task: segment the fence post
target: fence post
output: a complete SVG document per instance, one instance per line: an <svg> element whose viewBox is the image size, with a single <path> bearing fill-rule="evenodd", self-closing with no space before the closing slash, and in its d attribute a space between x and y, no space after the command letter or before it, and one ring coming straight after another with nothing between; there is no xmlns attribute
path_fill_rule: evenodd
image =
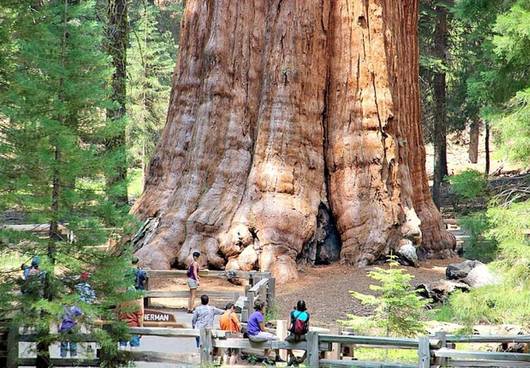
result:
<svg viewBox="0 0 530 368"><path fill-rule="evenodd" d="M330 351L326 353L327 359L336 360L337 360L341 359L342 347L343 346L339 343L331 343L331 351ZM342 329L339 325L339 327L331 328L330 333L338 335L342 335Z"/></svg>
<svg viewBox="0 0 530 368"><path fill-rule="evenodd" d="M420 368L430 368L430 363L431 359L430 354L430 342L428 337L427 336L423 336L419 338L418 353L418 359L419 357L418 366Z"/></svg>
<svg viewBox="0 0 530 368"><path fill-rule="evenodd" d="M268 285L266 299L267 306L270 307L274 305L275 297L275 279L272 277L270 277L268 283Z"/></svg>
<svg viewBox="0 0 530 368"><path fill-rule="evenodd" d="M447 346L447 336L446 332L442 331L440 331L435 333L435 338L439 340L440 342L440 348L446 348ZM435 364L437 364L441 366L446 366L448 361L448 358L436 358Z"/></svg>
<svg viewBox="0 0 530 368"><path fill-rule="evenodd" d="M288 331L288 321L284 320L277 320L276 329L276 335L278 338L278 340L283 341L287 337ZM280 354L280 358L283 360L287 360L288 356L287 355L287 351L282 349L279 354Z"/></svg>
<svg viewBox="0 0 530 368"><path fill-rule="evenodd" d="M144 295L144 301L143 299L144 304L144 308L149 308L150 304L150 298ZM149 286L149 282L150 278L148 276L145 282L145 291L149 291L150 290Z"/></svg>
<svg viewBox="0 0 530 368"><path fill-rule="evenodd" d="M254 278L256 274L256 271L254 270L249 271L250 274L249 275L249 285L250 287L254 286L255 282L255 279Z"/></svg>
<svg viewBox="0 0 530 368"><path fill-rule="evenodd" d="M317 332L313 331L309 331L306 336L307 344L307 356L308 366L312 368L315 367L319 367L319 361L320 357L319 350L319 337Z"/></svg>
<svg viewBox="0 0 530 368"><path fill-rule="evenodd" d="M211 330L206 328L200 328L200 360L201 366L206 366L212 363L213 359L212 354L213 347Z"/></svg>
<svg viewBox="0 0 530 368"><path fill-rule="evenodd" d="M9 328L7 339L7 368L18 368L19 350L19 330L18 326L14 325Z"/></svg>
<svg viewBox="0 0 530 368"><path fill-rule="evenodd" d="M249 310L250 304L248 298L248 292L250 288L250 287L248 284L246 287L245 285L245 290L244 294L246 298L241 311L241 322L247 322L250 314L250 308Z"/></svg>

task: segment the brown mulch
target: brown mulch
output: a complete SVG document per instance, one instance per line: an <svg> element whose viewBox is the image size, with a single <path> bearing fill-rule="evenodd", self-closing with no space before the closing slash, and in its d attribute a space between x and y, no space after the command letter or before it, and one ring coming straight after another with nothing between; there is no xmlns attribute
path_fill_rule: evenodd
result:
<svg viewBox="0 0 530 368"><path fill-rule="evenodd" d="M375 283L367 274L374 267L369 267L362 269L340 264L334 264L325 266L309 267L299 273L299 281L277 287L276 301L279 312L278 319L287 319L291 310L295 306L297 301L301 299L305 300L310 313L312 325L327 327L335 326L338 319L345 319L348 312L358 315L369 315L372 311L371 307L364 306L357 300L351 297L349 291L351 290L363 293L373 293L368 286ZM422 262L418 268L410 267L402 267L416 278L411 282L415 285L445 278L445 269L448 264L463 261L458 258L440 260L430 260Z"/></svg>

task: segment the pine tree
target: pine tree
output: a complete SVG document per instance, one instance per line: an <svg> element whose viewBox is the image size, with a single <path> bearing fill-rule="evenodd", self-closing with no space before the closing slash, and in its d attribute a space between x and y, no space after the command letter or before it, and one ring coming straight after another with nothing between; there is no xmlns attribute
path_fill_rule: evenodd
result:
<svg viewBox="0 0 530 368"><path fill-rule="evenodd" d="M160 33L158 21L160 11L155 6L144 1L131 9L131 18L130 47L128 51L128 103L127 108L129 119L127 137L131 166L141 165L143 178L162 129L164 124L168 106L172 72L176 55L176 47L169 32Z"/></svg>
<svg viewBox="0 0 530 368"><path fill-rule="evenodd" d="M424 332L424 324L422 320L424 315L424 310L427 303L426 300L419 296L409 283L414 277L401 269L395 260L390 260L388 269L376 268L373 271L369 272L369 276L380 283L379 285L370 285L370 289L378 294L376 296L368 295L352 291L350 292L353 297L361 301L362 304L375 307L374 315L367 317L361 317L354 315L348 315L349 320L343 321L344 324L357 328L366 329L373 327L383 329L386 336L414 336L420 333Z"/></svg>
<svg viewBox="0 0 530 368"><path fill-rule="evenodd" d="M0 235L1 254L16 255L25 262L38 255L41 260L39 277L22 284L27 293L17 294L17 268L2 274L2 286L10 291L0 295L0 314L14 320L15 325L35 328L38 338L37 367L49 367L48 346L62 337L50 333L50 326L59 322L65 306L76 304L86 314L85 322L97 336L111 363L117 353L116 339L124 334L124 329L104 330L94 325L96 319L116 320L111 307L126 299L134 297L133 293L123 293L131 282L127 277L128 257L118 257L96 246L105 243L111 233L119 234L129 220L121 215L107 199L104 190L104 175L115 163L104 147L105 138L112 134L112 128L105 117L105 110L110 104L110 93L107 87L111 74L108 57L102 52L102 26L96 21L94 1L56 0L34 6L34 1L25 0L12 5L16 15L9 34L15 35L13 59L17 67L8 77L8 88L0 92L0 122L0 211L8 209L23 213L28 223L47 224L48 232L45 237L2 228ZM98 297L98 304L89 305L81 301L73 286L81 270L92 273L91 282ZM118 228L108 230L108 223L118 224ZM10 310L11 305L19 306L16 311Z"/></svg>
<svg viewBox="0 0 530 368"><path fill-rule="evenodd" d="M115 163L111 170L107 170L106 174L107 184L107 195L117 208L126 209L128 201L127 174L126 129L127 124L126 107L126 76L128 33L128 12L129 2L125 0L107 0L107 41L106 46L108 54L112 59L111 98L113 103L107 107L107 117L113 121L112 135L106 137L105 144L108 152L113 154Z"/></svg>

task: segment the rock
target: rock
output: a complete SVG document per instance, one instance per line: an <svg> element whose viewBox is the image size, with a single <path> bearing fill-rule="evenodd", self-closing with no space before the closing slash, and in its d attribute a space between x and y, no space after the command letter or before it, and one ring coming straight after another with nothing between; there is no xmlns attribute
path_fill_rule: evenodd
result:
<svg viewBox="0 0 530 368"><path fill-rule="evenodd" d="M413 266L418 267L418 257L416 252L416 248L413 244L411 240L405 239L400 240L400 245L397 251L398 259L401 264Z"/></svg>
<svg viewBox="0 0 530 368"><path fill-rule="evenodd" d="M499 278L490 271L486 265L479 262L479 264L474 267L467 275L467 276L461 280L473 288L485 286L490 285L494 285L499 283Z"/></svg>
<svg viewBox="0 0 530 368"><path fill-rule="evenodd" d="M479 261L467 260L460 263L448 265L446 271L446 278L450 280L457 280L465 278L471 270L479 264L483 264Z"/></svg>
<svg viewBox="0 0 530 368"><path fill-rule="evenodd" d="M238 258L238 263L240 267L241 270L246 271L250 271L254 269L258 261L258 255L253 245L248 245L250 246L245 247L243 251L241 253Z"/></svg>
<svg viewBox="0 0 530 368"><path fill-rule="evenodd" d="M500 344L498 348L496 350L500 352L524 353L528 353L528 344L524 343L516 343L510 342L512 343L504 343Z"/></svg>
<svg viewBox="0 0 530 368"><path fill-rule="evenodd" d="M462 282L441 279L430 283L418 285L416 289L418 290L420 295L426 298L432 299L434 303L441 302L445 302L451 294L457 290L466 291L470 290L470 286Z"/></svg>

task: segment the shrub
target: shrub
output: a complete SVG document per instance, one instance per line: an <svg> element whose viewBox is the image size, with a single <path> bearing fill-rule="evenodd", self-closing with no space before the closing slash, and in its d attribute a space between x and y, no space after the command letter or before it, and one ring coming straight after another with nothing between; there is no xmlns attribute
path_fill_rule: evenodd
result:
<svg viewBox="0 0 530 368"><path fill-rule="evenodd" d="M468 169L459 174L448 177L447 178L451 186L452 191L461 199L466 200L473 199L485 194L487 186L487 180L483 174L475 170Z"/></svg>
<svg viewBox="0 0 530 368"><path fill-rule="evenodd" d="M362 294L354 291L350 291L352 297L360 300L362 304L367 305L375 306L375 314L368 317L360 317L349 313L347 321L340 321L345 325L358 329L368 329L373 327L382 328L387 336L414 336L425 331L423 319L427 301L417 294L417 293L412 287L410 282L414 277L401 269L396 261L391 258L388 269L376 268L368 274L369 276L380 283L380 285L370 285L370 289L376 292L377 296Z"/></svg>
<svg viewBox="0 0 530 368"><path fill-rule="evenodd" d="M474 289L468 293L457 293L450 298L450 305L455 317L455 321L463 323L469 328L474 324L481 322L488 323L511 323L530 327L530 275L530 245L525 237L525 231L530 229L530 201L525 201L504 206L490 207L486 213L489 228L485 235L497 241L498 251L495 261L491 263L492 268L502 277L501 284Z"/></svg>
<svg viewBox="0 0 530 368"><path fill-rule="evenodd" d="M490 262L494 260L497 253L497 240L486 235L491 226L489 219L485 212L477 212L459 219L459 223L463 229L465 229L469 235L469 237L464 243L464 258L480 260L482 262Z"/></svg>

